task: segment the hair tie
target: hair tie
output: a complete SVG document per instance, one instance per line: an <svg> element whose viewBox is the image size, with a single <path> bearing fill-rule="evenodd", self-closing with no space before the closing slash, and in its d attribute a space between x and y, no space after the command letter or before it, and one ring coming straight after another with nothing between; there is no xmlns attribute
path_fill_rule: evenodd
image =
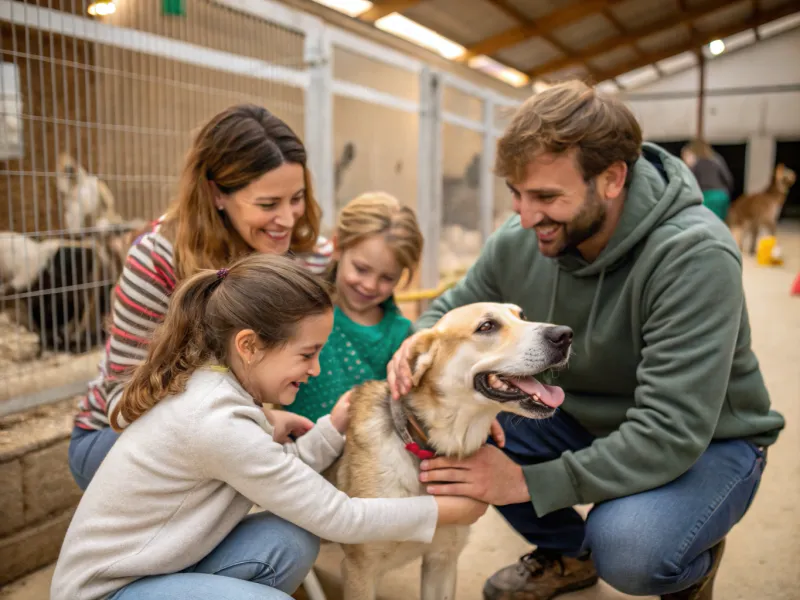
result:
<svg viewBox="0 0 800 600"><path fill-rule="evenodd" d="M228 274L230 269L224 268L217 270L217 277L220 279L224 279Z"/></svg>

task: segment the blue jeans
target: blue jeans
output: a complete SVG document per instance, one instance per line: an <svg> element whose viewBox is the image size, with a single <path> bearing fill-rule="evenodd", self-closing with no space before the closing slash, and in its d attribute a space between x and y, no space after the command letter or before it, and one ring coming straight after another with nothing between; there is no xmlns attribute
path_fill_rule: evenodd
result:
<svg viewBox="0 0 800 600"><path fill-rule="evenodd" d="M320 539L310 533L269 513L263 512L250 515L241 521L220 544L198 563L178 573L144 577L125 586L111 596L109 600L288 600L310 571L319 552Z"/></svg>
<svg viewBox="0 0 800 600"><path fill-rule="evenodd" d="M594 505L586 521L572 508L562 509L539 518L530 502L499 507L499 511L517 532L539 548L575 557L590 549L599 575L609 585L629 595L658 596L684 590L700 580L710 570L712 559L710 549L725 536L747 511L757 490L765 464L765 452L745 440L714 441L690 469L678 478L658 488ZM505 452L519 465L534 464L554 459L565 451L577 451L590 445L595 438L561 409L546 421L522 419L506 414L499 416L506 436Z"/></svg>
<svg viewBox="0 0 800 600"><path fill-rule="evenodd" d="M69 466L74 479L80 488L85 491L89 483L99 467L102 461L115 442L119 435L110 427L99 430L88 430L75 426L72 431L68 454Z"/></svg>

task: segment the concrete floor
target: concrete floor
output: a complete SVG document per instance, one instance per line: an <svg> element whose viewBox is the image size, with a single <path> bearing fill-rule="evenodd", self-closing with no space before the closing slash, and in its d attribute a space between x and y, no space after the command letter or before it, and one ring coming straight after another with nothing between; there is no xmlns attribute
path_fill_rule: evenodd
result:
<svg viewBox="0 0 800 600"><path fill-rule="evenodd" d="M775 407L785 415L788 424L777 445L769 452L769 463L761 487L750 511L730 535L715 589L715 600L798 600L800 594L800 488L800 297L789 297L790 284L800 271L800 226L784 227L779 234L786 264L775 268L758 267L750 257L746 257L744 277L753 334L753 342ZM480 600L484 580L496 570L514 561L530 548L491 510L474 528L471 540L460 561L458 600ZM419 564L413 564L385 576L380 589L380 600L405 600L419 596ZM40 571L0 591L0 598L7 600L47 600L52 567ZM321 552L317 572L330 600L340 599L337 570L341 554L337 546L326 545ZM616 592L601 582L596 588L564 596L564 600L621 600L629 597Z"/></svg>

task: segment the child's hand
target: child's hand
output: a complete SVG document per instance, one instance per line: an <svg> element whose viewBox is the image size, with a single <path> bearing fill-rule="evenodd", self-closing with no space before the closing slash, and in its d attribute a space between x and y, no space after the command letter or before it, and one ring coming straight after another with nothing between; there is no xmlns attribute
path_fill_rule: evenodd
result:
<svg viewBox="0 0 800 600"><path fill-rule="evenodd" d="M313 422L306 418L296 414L281 410L264 409L263 410L267 419L272 425L274 429L272 437L278 443L283 444L290 441L289 436L290 434L296 437L302 436L306 433L314 426Z"/></svg>
<svg viewBox="0 0 800 600"><path fill-rule="evenodd" d="M480 517L484 515L489 505L468 497L456 496L437 496L435 498L439 509L438 516L437 525L470 525L476 522Z"/></svg>
<svg viewBox="0 0 800 600"><path fill-rule="evenodd" d="M349 413L350 403L350 398L351 390L341 396L332 410L331 415L331 422L340 434L344 435L349 425L350 417Z"/></svg>

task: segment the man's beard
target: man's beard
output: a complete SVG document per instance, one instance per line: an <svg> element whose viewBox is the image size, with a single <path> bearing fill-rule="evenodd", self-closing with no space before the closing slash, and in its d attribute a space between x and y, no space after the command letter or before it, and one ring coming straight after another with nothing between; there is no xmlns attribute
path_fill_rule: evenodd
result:
<svg viewBox="0 0 800 600"><path fill-rule="evenodd" d="M594 180L588 186L586 196L580 211L571 221L565 223L548 219L542 221L535 227L545 227L555 225L562 226L561 230L564 234L562 243L550 256L555 257L578 253L578 246L599 232L605 222L607 213L605 205L601 201L596 189Z"/></svg>

